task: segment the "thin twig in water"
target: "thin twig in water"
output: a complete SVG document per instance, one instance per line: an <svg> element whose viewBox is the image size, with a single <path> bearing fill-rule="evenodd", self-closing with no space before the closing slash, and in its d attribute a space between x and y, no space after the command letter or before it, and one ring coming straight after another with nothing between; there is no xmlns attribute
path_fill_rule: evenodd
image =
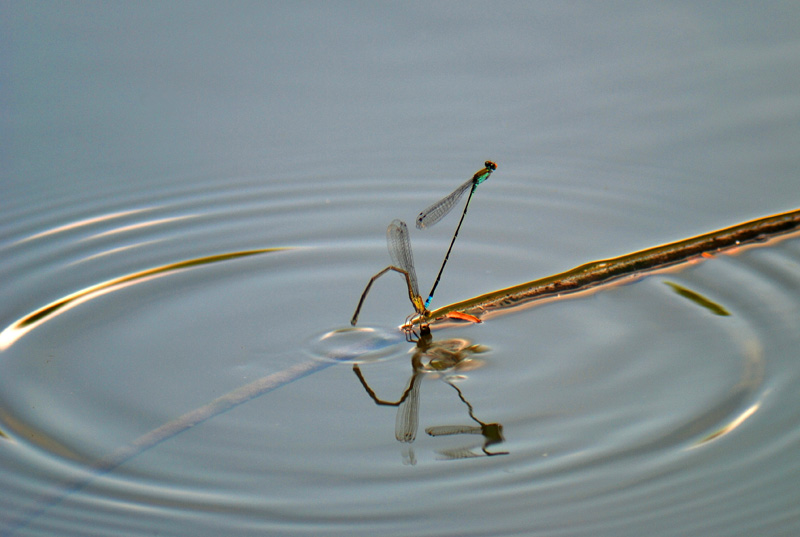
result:
<svg viewBox="0 0 800 537"><path fill-rule="evenodd" d="M505 311L525 305L537 300L556 297L588 290L624 277L664 268L701 257L707 257L726 249L766 240L781 235L800 230L800 210L795 210L750 221L702 235L640 251L619 257L591 262L564 272L488 293L436 309L426 315L413 317L411 324L433 323L437 320L445 319L448 314L458 312L481 318L493 313Z"/></svg>

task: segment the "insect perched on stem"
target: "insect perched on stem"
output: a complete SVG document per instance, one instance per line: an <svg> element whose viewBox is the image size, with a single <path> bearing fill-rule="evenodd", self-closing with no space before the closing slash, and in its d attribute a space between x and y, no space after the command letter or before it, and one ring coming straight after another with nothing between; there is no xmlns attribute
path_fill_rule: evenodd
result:
<svg viewBox="0 0 800 537"><path fill-rule="evenodd" d="M429 313L427 308L431 301L467 211L472 196L478 185L485 181L498 166L492 161L485 161L485 167L475 173L473 177L464 183L449 195L441 199L420 213L416 221L416 226L420 229L434 225L447 215L457 203L466 191L470 188L470 193L458 224L436 279L427 299L423 301L419 291L407 227L403 221L395 219L387 228L387 242L392 264L371 277L360 299L351 321L351 325L355 326L363 304L375 280L390 271L394 271L404 276L408 287L408 294L417 315L424 318Z"/></svg>

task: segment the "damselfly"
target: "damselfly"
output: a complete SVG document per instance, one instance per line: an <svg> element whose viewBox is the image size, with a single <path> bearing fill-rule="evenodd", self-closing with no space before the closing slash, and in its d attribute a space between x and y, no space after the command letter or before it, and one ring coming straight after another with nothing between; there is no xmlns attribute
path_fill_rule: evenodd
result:
<svg viewBox="0 0 800 537"><path fill-rule="evenodd" d="M395 219L387 228L387 242L392 264L372 276L363 292L351 321L351 325L355 326L363 304L375 280L390 271L398 272L405 277L408 288L409 297L414 307L416 314L425 317L428 313L427 307L431 301L467 211L472 195L479 184L485 181L498 166L492 161L486 161L484 168L475 173L473 177L449 195L429 207L417 217L417 227L421 229L435 224L448 214L467 190L471 187L470 193L462 215L433 286L427 299L423 302L418 286L407 227L403 221Z"/></svg>
<svg viewBox="0 0 800 537"><path fill-rule="evenodd" d="M450 194L427 208L418 215L416 222L416 228L421 229L434 225L448 214L469 188L470 192L460 219L435 281L427 298L424 303L425 309L429 306L444 269L465 216L472 196L478 185L485 181L497 167L496 163L486 160L484 168L475 173L473 177L461 185Z"/></svg>

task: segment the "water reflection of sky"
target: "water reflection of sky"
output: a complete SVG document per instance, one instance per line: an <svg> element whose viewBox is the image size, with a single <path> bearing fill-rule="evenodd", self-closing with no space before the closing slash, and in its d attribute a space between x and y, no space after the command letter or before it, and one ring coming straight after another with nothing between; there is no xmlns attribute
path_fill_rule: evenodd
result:
<svg viewBox="0 0 800 537"><path fill-rule="evenodd" d="M308 356L316 337L346 325L367 278L388 263L384 230L395 217L406 220L468 178L489 158L499 169L476 193L433 306L796 207L800 130L798 8L791 2L754 6L439 3L386 6L357 3L264 5L10 4L3 9L2 102L0 249L0 332L60 301L109 282L119 282L26 331L0 350L0 464L4 466L1 529L27 535L124 529L123 533L381 535L492 533L595 535L791 534L800 524L795 516L797 444L798 247L796 238L738 252L593 294L446 331L439 339L481 345L481 366L439 383L432 374L419 379L419 429L502 423L505 456L441 462L436 453L460 448L458 435L416 435L412 455L394 439L395 411L375 405L347 364ZM137 454L101 476L96 462L224 395L303 365L317 372L237 406ZM402 394L410 377L414 345L388 338L386 347L360 366L376 394ZM360 319L385 334L411 313L399 277L377 283ZM427 291L456 222L451 216L433 229L410 233L421 287ZM224 256L272 247L291 249L268 255ZM702 300L721 306L729 316L716 315Z"/></svg>

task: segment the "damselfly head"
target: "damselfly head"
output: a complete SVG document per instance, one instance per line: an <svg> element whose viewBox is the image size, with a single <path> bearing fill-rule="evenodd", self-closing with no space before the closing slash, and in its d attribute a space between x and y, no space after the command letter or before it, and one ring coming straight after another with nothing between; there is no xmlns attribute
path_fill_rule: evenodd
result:
<svg viewBox="0 0 800 537"><path fill-rule="evenodd" d="M474 186L482 184L490 176L492 172L496 170L497 166L493 161L486 160L484 164L486 164L484 168L475 173L472 180Z"/></svg>

